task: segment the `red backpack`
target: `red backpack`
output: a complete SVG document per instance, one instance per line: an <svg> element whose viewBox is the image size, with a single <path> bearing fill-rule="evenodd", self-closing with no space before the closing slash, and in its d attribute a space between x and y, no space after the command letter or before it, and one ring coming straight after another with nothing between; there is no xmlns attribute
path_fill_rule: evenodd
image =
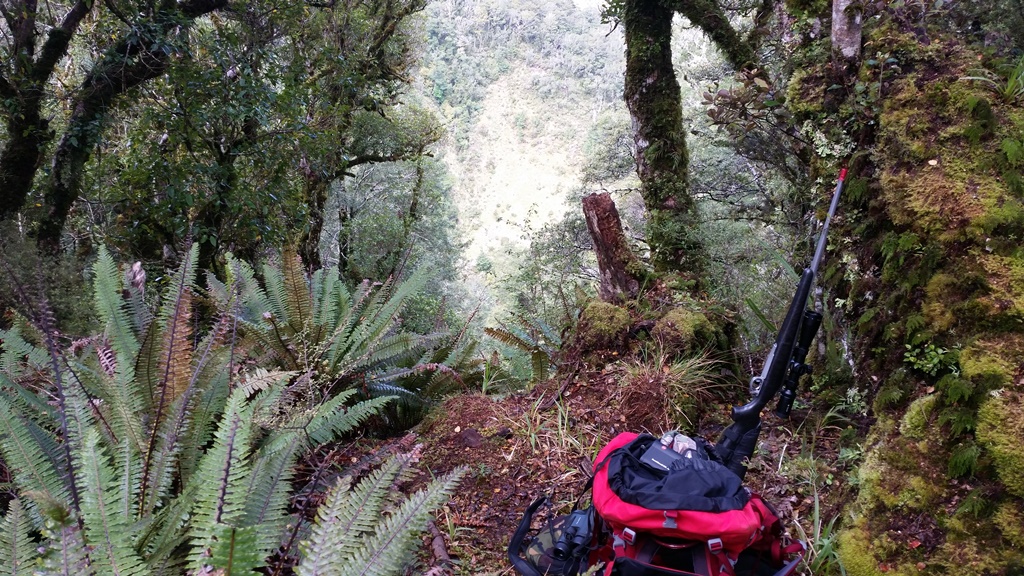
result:
<svg viewBox="0 0 1024 576"><path fill-rule="evenodd" d="M698 441L698 455L683 461L666 474L642 463L645 453L660 446L654 436L622 433L607 444L596 458L593 481L593 506L608 535L607 540L590 554L590 565L605 561L607 576L646 576L676 574L695 574L707 576L788 575L794 571L804 551L803 543L784 544L781 523L777 515L759 495L749 492L736 475L710 457L713 452L705 442Z"/></svg>
<svg viewBox="0 0 1024 576"><path fill-rule="evenodd" d="M652 452L660 459L660 441L653 436L621 433L599 452L588 488L592 488L592 508L554 519L532 542L524 541L534 514L545 499L538 499L527 511L508 549L509 557L517 571L524 576L554 575L572 576L603 562L603 576L788 576L794 572L805 550L803 543L785 544L779 517L759 495L748 492L737 475L714 460L714 451L700 439L692 456L661 470L649 463ZM573 547L573 542L579 543L583 530L589 530L585 545ZM521 555L528 548L534 548L525 560Z"/></svg>

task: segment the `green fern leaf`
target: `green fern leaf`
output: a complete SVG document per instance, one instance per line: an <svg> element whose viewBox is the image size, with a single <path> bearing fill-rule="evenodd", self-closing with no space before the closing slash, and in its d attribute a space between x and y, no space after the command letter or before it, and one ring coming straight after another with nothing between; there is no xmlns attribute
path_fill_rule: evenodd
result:
<svg viewBox="0 0 1024 576"><path fill-rule="evenodd" d="M34 574L38 576L91 576L95 573L89 557L89 551L83 540L81 532L76 522L72 521L57 526L52 520L48 520L48 525L44 528L43 533L49 540L48 546L43 551L41 565Z"/></svg>
<svg viewBox="0 0 1024 576"><path fill-rule="evenodd" d="M465 471L460 468L447 475L432 482L425 488L406 499L393 513L379 520L363 538L352 538L344 527L347 516L342 511L350 506L343 498L325 516L320 518L305 549L307 553L296 572L301 576L326 573L346 575L397 575L410 560L419 543L418 534L423 531L433 510L441 506L451 495ZM315 563L307 566L306 561L311 556L315 558ZM332 550L322 544L331 543ZM324 568L317 571L314 566ZM340 485L336 492L345 486Z"/></svg>
<svg viewBox="0 0 1024 576"><path fill-rule="evenodd" d="M288 299L286 285L283 272L277 267L266 264L262 267L267 307L260 312L269 312L273 317L282 327L291 325L288 309Z"/></svg>
<svg viewBox="0 0 1024 576"><path fill-rule="evenodd" d="M318 511L316 524L312 530L310 542L299 546L303 551L303 562L298 571L300 575L311 574L338 573L340 561L353 557L363 538L376 527L390 490L404 468L408 467L412 459L410 455L399 455L391 458L352 488L350 477L342 478L330 492Z"/></svg>
<svg viewBox="0 0 1024 576"><path fill-rule="evenodd" d="M329 333L335 329L338 318L339 305L343 299L342 294L338 289L341 283L337 268L333 267L319 270L314 273L311 282L313 297L313 305L314 313L313 324ZM320 342L323 334L313 340Z"/></svg>
<svg viewBox="0 0 1024 576"><path fill-rule="evenodd" d="M257 526L257 537L253 544L267 555L279 546L290 518L287 513L290 497L290 484L293 477L294 466L299 450L303 445L302 438L297 434L292 434L290 443L282 450L272 453L262 453L254 464L249 479L247 493L244 526Z"/></svg>
<svg viewBox="0 0 1024 576"><path fill-rule="evenodd" d="M37 545L30 535L33 529L29 514L19 499L13 499L10 504L7 512L0 523L0 576L28 576L33 573L35 560L38 556Z"/></svg>
<svg viewBox="0 0 1024 576"><path fill-rule="evenodd" d="M196 498L193 507L193 543L190 563L194 569L200 569L204 565L209 551L216 542L223 525L238 526L244 516L247 481L250 472L249 459L252 412L242 391L236 390L229 398L222 418L214 437L213 445L203 456L193 480L196 485Z"/></svg>
<svg viewBox="0 0 1024 576"><path fill-rule="evenodd" d="M256 393L267 389L281 382L286 381L296 375L297 371L269 371L262 368L256 368L250 373L242 377L240 384L241 388L247 396L251 396Z"/></svg>
<svg viewBox="0 0 1024 576"><path fill-rule="evenodd" d="M382 397L363 401L347 409L333 398L317 409L316 415L305 428L307 434L310 440L315 445L327 442L353 429L371 416L378 414L383 406L392 401L394 397Z"/></svg>
<svg viewBox="0 0 1024 576"><path fill-rule="evenodd" d="M506 329L502 328L495 328L487 327L483 329L487 335L502 343L525 352L532 352L535 347L534 343L517 335Z"/></svg>
<svg viewBox="0 0 1024 576"><path fill-rule="evenodd" d="M62 467L57 458L56 449L57 441L48 433L14 411L8 399L0 394L0 455L13 477L15 484L22 493L36 494L48 500L62 502L68 497L68 488L62 480ZM37 501L38 496L33 496L32 500Z"/></svg>
<svg viewBox="0 0 1024 576"><path fill-rule="evenodd" d="M294 249L288 248L282 255L282 267L288 322L294 333L306 333L312 328L313 312L313 305L310 287L306 280L301 260Z"/></svg>
<svg viewBox="0 0 1024 576"><path fill-rule="evenodd" d="M132 361L136 356L139 346L139 342L134 331L134 326L123 304L122 291L124 287L121 275L116 264L105 247L101 245L99 249L98 258L92 269L94 277L93 286L93 295L95 308L105 328L105 333L117 355L118 369L132 371ZM132 374L129 372L124 375L126 380L131 380Z"/></svg>
<svg viewBox="0 0 1024 576"><path fill-rule="evenodd" d="M212 571L225 576L248 576L256 574L255 569L262 565L266 554L260 551L257 543L258 535L257 526L249 526L238 528L228 525L218 525L214 542L210 550L210 556L205 561L205 570Z"/></svg>
<svg viewBox="0 0 1024 576"><path fill-rule="evenodd" d="M12 379L16 379L21 375L31 371L48 371L50 358L48 352L44 349L34 345L25 339L20 328L16 326L9 330L0 330L0 339L3 343L0 353L0 373Z"/></svg>
<svg viewBox="0 0 1024 576"><path fill-rule="evenodd" d="M131 540L132 535L127 516L123 514L123 497L107 456L101 447L99 433L91 429L86 434L75 463L81 487L80 505L85 531L86 540L93 549L94 567L99 575L132 576L145 573L145 567L133 548Z"/></svg>

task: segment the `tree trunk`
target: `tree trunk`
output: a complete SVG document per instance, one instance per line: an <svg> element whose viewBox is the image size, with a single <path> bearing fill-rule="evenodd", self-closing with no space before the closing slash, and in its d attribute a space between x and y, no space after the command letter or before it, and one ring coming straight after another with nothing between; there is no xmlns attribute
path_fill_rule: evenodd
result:
<svg viewBox="0 0 1024 576"><path fill-rule="evenodd" d="M8 139L0 151L0 221L14 217L25 204L42 157L42 152L51 137L48 128L48 122L39 116L39 105L37 101L35 105L19 106L20 111L8 119L7 126Z"/></svg>
<svg viewBox="0 0 1024 576"><path fill-rule="evenodd" d="M137 30L128 34L89 71L78 91L67 128L60 140L55 151L50 179L44 191L47 212L37 227L36 236L39 247L53 254L59 249L60 237L72 205L77 200L84 168L102 134L102 124L109 108L116 98L150 80L162 75L169 64L169 56L165 49L172 33L199 17L227 5L227 0L192 0L176 4L176 8L158 14L153 18L156 25L152 35L138 35Z"/></svg>
<svg viewBox="0 0 1024 576"><path fill-rule="evenodd" d="M834 0L832 7L832 17L831 38L833 59L843 65L855 63L860 58L862 35L862 13L860 9L855 7L855 0Z"/></svg>
<svg viewBox="0 0 1024 576"><path fill-rule="evenodd" d="M698 278L704 266L704 253L695 229L696 223L695 204L689 193L688 178L688 156L682 123L681 94L672 65L670 41L673 12L658 0L627 0L621 14L626 40L626 65L624 97L633 122L636 164L643 198L649 215L648 234L652 262L656 270L685 272Z"/></svg>
<svg viewBox="0 0 1024 576"><path fill-rule="evenodd" d="M322 263L319 246L325 219L325 208L330 188L330 181L310 173L308 173L304 187L305 203L307 207L307 226L298 240L298 252L307 270L316 270L322 268Z"/></svg>
<svg viewBox="0 0 1024 576"><path fill-rule="evenodd" d="M673 0L663 3L670 9L679 13L688 19L692 24L697 26L708 36L736 69L741 69L755 63L755 48L754 44L741 36L731 25L727 15L718 2L714 0ZM756 21L765 19L770 12L769 3L765 1L755 18Z"/></svg>
<svg viewBox="0 0 1024 576"><path fill-rule="evenodd" d="M94 3L80 0L69 8L59 23L50 28L35 58L37 29L46 25L37 20L37 2L15 3L5 15L9 17L8 24L13 32L11 49L13 74L9 77L0 72L0 98L8 102L6 113L7 140L0 149L0 221L13 217L24 205L31 190L34 178L42 162L46 147L53 138L48 121L42 117L43 102L48 84L58 63L63 59L79 25L89 13Z"/></svg>
<svg viewBox="0 0 1024 576"><path fill-rule="evenodd" d="M608 302L619 302L633 298L638 294L639 281L631 275L630 269L634 267L633 255L626 241L616 207L608 192L584 196L582 203L587 226L593 240L594 249L597 257L600 280L598 293L601 300Z"/></svg>

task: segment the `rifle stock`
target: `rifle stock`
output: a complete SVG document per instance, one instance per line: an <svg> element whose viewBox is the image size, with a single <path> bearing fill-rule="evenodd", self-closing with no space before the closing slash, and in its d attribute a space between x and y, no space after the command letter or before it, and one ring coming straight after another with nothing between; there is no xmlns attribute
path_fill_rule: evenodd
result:
<svg viewBox="0 0 1024 576"><path fill-rule="evenodd" d="M804 363L808 349L821 323L821 315L813 310L806 310L807 302L811 292L820 262L823 256L829 223L836 210L846 174L846 168L840 174L828 213L822 229L811 265L803 270L794 295L778 335L760 376L755 376L751 381L751 388L757 388L753 399L745 405L733 407L731 415L733 422L723 433L715 447L716 452L726 466L742 479L746 474L746 462L755 451L761 427L761 412L786 384L776 411L777 415L784 418L788 416L796 395L796 387L800 377L811 369Z"/></svg>

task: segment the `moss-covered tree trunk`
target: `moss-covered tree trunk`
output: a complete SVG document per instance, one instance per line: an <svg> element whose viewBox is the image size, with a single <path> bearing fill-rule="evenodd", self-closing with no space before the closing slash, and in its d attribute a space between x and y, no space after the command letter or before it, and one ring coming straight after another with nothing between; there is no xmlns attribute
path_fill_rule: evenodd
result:
<svg viewBox="0 0 1024 576"><path fill-rule="evenodd" d="M651 258L656 270L683 272L698 280L705 266L705 254L696 229L698 222L695 203L689 192L687 147L682 118L681 93L672 64L671 44L673 16L677 11L703 30L736 68L743 68L756 60L754 46L735 31L720 5L713 0L626 0L619 15L625 33L626 61L624 97L633 122L636 165L649 222L647 239L651 249Z"/></svg>
<svg viewBox="0 0 1024 576"><path fill-rule="evenodd" d="M657 0L628 0L620 16L626 39L626 64L624 97L633 122L636 166L641 183L641 192L649 217L648 241L651 248L651 259L656 269L662 271L683 271L699 276L704 266L705 255L697 234L695 205L688 188L688 155L682 123L681 92L672 66L671 41L672 11Z"/></svg>

